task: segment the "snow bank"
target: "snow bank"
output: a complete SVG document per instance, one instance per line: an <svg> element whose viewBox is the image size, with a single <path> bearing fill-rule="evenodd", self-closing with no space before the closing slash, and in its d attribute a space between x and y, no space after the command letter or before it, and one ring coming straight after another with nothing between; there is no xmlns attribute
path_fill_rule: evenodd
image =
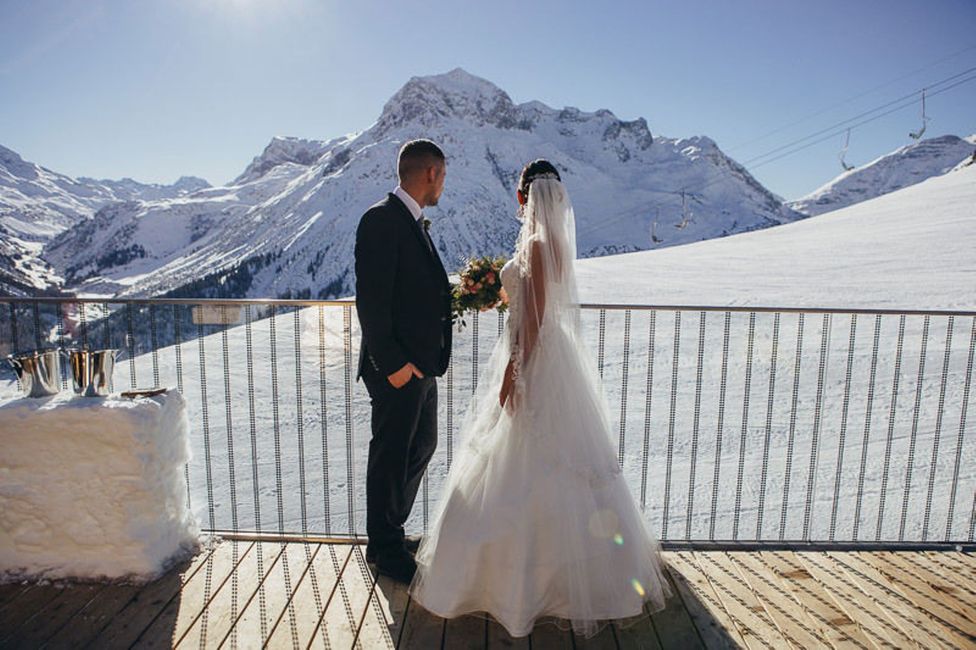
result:
<svg viewBox="0 0 976 650"><path fill-rule="evenodd" d="M79 398L62 394L44 399L19 399L0 405L0 575L90 578L128 578L149 579L161 574L171 561L198 548L198 526L186 506L187 491L183 465L190 459L185 401L173 390L166 395L132 400L115 396L104 398Z"/></svg>

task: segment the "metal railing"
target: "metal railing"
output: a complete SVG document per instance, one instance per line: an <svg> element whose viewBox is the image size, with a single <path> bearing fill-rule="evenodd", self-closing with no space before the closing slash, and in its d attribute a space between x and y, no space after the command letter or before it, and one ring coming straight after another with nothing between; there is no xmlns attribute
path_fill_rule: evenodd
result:
<svg viewBox="0 0 976 650"><path fill-rule="evenodd" d="M976 523L976 432L969 418L976 348L976 312L950 311L648 305L583 305L582 323L611 408L619 463L652 531L669 545L873 545L886 547L973 543ZM53 345L121 348L126 356L116 368L116 387L174 386L187 399L194 459L186 466L187 498L206 530L327 536L364 535L366 450L369 438L369 402L363 386L354 380L359 335L354 303L347 301L243 300L111 300L0 298L0 346L4 353ZM504 327L503 314L476 314L456 337L452 365L440 381L439 444L408 527L425 530L460 441L459 423L478 381L479 369ZM5 400L16 396L15 378L6 370Z"/></svg>

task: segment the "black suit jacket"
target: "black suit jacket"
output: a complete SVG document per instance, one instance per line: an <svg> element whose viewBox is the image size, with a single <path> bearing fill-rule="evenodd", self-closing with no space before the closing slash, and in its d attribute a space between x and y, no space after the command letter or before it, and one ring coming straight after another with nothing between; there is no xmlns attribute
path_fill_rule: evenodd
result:
<svg viewBox="0 0 976 650"><path fill-rule="evenodd" d="M425 376L440 376L445 372L450 358L452 335L451 310L451 287L438 253L427 246L427 237L405 204L392 193L383 200L369 208L361 219L357 230L355 247L356 303L362 334L362 339L357 378L362 375L368 363L385 378L411 361Z"/></svg>

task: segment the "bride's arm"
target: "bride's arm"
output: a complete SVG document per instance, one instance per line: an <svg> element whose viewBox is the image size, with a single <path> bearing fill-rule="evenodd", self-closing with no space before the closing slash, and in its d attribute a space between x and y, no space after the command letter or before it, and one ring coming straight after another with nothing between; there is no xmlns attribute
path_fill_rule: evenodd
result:
<svg viewBox="0 0 976 650"><path fill-rule="evenodd" d="M513 351L506 368L499 397L502 407L513 391L517 365L526 363L535 346L545 312L545 278L541 244L536 240L531 245L529 254L530 274L528 285L519 293L526 298L521 317L522 327L514 332Z"/></svg>

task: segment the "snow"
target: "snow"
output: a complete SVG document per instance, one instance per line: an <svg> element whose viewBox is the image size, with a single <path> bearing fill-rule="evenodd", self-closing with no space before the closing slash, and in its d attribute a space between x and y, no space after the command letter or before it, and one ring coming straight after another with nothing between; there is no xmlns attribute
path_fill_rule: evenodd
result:
<svg viewBox="0 0 976 650"><path fill-rule="evenodd" d="M117 579L148 580L160 575L174 561L198 549L198 525L187 508L184 466L190 455L185 402L178 393L139 399L73 397L63 392L49 398L12 400L0 405L0 577Z"/></svg>

